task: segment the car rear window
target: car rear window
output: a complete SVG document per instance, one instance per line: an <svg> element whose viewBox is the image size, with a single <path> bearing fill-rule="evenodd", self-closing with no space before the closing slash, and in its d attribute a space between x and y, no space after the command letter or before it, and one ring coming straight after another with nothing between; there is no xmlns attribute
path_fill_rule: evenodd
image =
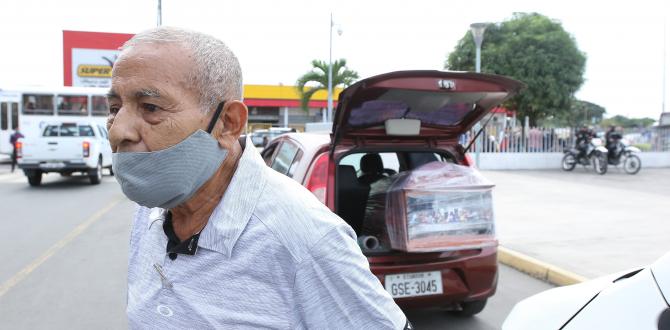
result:
<svg viewBox="0 0 670 330"><path fill-rule="evenodd" d="M396 89L373 89L368 92L376 95L365 97L369 100L353 106L348 122L352 127L359 128L369 127L383 124L388 119L419 119L423 124L441 126L452 126L461 122L466 115L475 109L476 104L488 94L479 92L467 93L460 92L456 93L423 91Z"/></svg>
<svg viewBox="0 0 670 330"><path fill-rule="evenodd" d="M81 125L79 126L75 124L65 123L60 125L49 125L44 129L43 136L46 137L54 137L58 136L65 137L90 137L95 136L93 129L90 125Z"/></svg>

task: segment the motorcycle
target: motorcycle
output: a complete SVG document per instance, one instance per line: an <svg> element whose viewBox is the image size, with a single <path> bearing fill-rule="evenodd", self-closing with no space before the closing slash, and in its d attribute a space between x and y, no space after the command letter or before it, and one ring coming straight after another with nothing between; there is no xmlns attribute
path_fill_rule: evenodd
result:
<svg viewBox="0 0 670 330"><path fill-rule="evenodd" d="M635 154L640 152L639 148L630 145L622 138L620 134L613 134L613 135L608 142L608 164L610 165L617 166L622 165L625 172L632 175L638 173L641 168L641 159Z"/></svg>
<svg viewBox="0 0 670 330"><path fill-rule="evenodd" d="M564 151L564 156L562 160L562 169L565 171L572 171L578 164L585 166L593 165L596 173L603 175L607 172L608 160L607 153L608 155L608 150L602 144L602 140L598 138L593 138L590 141L583 143L579 148L575 147L569 148ZM584 152L579 152L581 148Z"/></svg>

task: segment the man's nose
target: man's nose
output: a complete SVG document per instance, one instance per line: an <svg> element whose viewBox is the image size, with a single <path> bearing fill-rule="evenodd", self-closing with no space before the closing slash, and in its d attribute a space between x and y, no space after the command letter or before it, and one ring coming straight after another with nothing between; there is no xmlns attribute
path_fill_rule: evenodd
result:
<svg viewBox="0 0 670 330"><path fill-rule="evenodd" d="M132 151L132 146L135 145L141 141L141 137L139 131L140 118L129 107L125 106L120 108L114 117L113 117L109 131L109 139L113 152L117 152Z"/></svg>

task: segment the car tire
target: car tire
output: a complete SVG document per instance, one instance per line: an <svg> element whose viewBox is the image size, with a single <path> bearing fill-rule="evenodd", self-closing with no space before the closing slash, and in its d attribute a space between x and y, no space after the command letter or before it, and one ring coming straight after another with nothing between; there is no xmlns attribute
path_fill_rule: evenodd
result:
<svg viewBox="0 0 670 330"><path fill-rule="evenodd" d="M33 171L29 173L26 173L28 180L30 186L37 186L41 185L42 177L42 172L40 171Z"/></svg>
<svg viewBox="0 0 670 330"><path fill-rule="evenodd" d="M90 184L94 185L100 184L100 183L102 179L102 159L99 159L98 163L94 171L95 172L89 173Z"/></svg>
<svg viewBox="0 0 670 330"><path fill-rule="evenodd" d="M462 309L450 312L460 317L471 317L483 311L487 303L487 299L482 300L470 301L465 302L461 302L460 305L461 308Z"/></svg>

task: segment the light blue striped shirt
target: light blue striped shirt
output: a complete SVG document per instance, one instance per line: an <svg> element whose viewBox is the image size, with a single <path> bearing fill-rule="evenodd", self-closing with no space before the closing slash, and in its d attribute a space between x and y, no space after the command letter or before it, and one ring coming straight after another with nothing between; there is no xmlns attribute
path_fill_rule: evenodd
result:
<svg viewBox="0 0 670 330"><path fill-rule="evenodd" d="M357 244L354 232L347 224L316 199L309 191L291 179L268 168L248 138L245 148L229 187L200 235L196 255L181 255L173 261L166 254L167 238L162 228L165 210L140 207L136 213L131 234L128 274L128 293L127 312L130 328L196 329L402 329L406 323L406 317L369 269L369 265Z"/></svg>

